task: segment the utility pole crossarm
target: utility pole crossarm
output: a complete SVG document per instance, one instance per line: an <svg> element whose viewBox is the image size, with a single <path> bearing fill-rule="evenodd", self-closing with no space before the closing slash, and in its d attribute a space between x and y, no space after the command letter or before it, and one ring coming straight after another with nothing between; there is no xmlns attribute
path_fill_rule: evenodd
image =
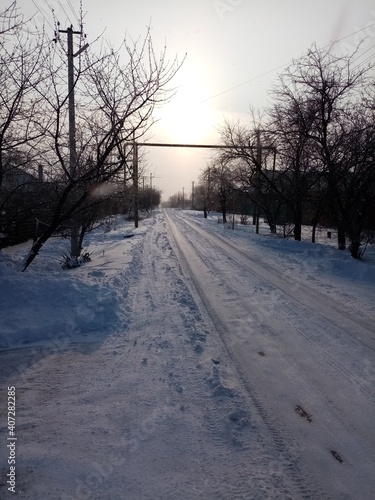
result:
<svg viewBox="0 0 375 500"><path fill-rule="evenodd" d="M252 149L256 150L258 146L253 146L225 145L219 144L221 145L209 144L189 144L167 143L152 143L144 142L142 143L138 143L137 142L138 146L159 147L168 147L191 148L215 149L236 149L240 148L245 149ZM275 150L275 148L271 146L262 146L262 149L269 150ZM134 144L133 142L128 144Z"/></svg>
<svg viewBox="0 0 375 500"><path fill-rule="evenodd" d="M76 57L83 52L89 47L89 44L87 43L79 49L74 55L73 53L73 57Z"/></svg>

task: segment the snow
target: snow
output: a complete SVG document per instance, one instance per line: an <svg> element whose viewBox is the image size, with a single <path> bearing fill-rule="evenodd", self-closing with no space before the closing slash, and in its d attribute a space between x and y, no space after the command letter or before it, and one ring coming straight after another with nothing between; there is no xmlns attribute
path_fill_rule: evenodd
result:
<svg viewBox="0 0 375 500"><path fill-rule="evenodd" d="M302 243L270 235L264 224L257 236L252 225L231 227L218 223L217 213L205 219L196 211L155 212L135 229L120 216L88 235L85 250L90 251L91 261L75 269L63 270L59 263L70 241L52 238L26 272L19 272L31 243L0 251L0 369L1 391L0 424L0 498L12 498L6 482L9 471L6 389L13 385L16 390L16 496L29 499L276 499L323 498L372 499L375 486L374 471L375 339L374 327L375 250L368 246L363 260L357 262L346 252L338 251L322 230L315 245L308 242L308 229Z"/></svg>

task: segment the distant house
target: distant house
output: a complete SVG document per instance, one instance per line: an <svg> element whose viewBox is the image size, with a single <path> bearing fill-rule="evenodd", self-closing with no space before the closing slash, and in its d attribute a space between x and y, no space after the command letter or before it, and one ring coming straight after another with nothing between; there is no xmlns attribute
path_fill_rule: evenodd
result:
<svg viewBox="0 0 375 500"><path fill-rule="evenodd" d="M3 174L2 184L0 189L10 192L22 186L32 185L40 182L40 178L33 175L18 167L10 167L5 170Z"/></svg>
<svg viewBox="0 0 375 500"><path fill-rule="evenodd" d="M41 169L39 169L39 176L37 177L18 167L10 167L4 171L0 188L0 248L26 241L36 236L40 219L48 219L49 215L46 210L48 204L50 188L49 184L43 182Z"/></svg>

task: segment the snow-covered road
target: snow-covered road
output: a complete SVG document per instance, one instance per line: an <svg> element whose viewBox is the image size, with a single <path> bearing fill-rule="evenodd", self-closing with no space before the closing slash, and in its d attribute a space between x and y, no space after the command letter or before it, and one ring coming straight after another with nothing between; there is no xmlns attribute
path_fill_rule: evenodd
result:
<svg viewBox="0 0 375 500"><path fill-rule="evenodd" d="M212 319L247 390L251 406L258 408L263 419L278 436L276 442L298 451L300 471L323 489L325 497L371 498L375 483L361 481L363 477L371 478L374 467L374 411L375 395L373 379L369 380L369 375L374 365L375 338L374 333L374 317L350 308L332 296L328 298L309 285L304 276L289 275L279 262L264 262L251 252L257 249L247 245L242 248L215 232L209 232L174 211L167 217L180 254L197 291Z"/></svg>
<svg viewBox="0 0 375 500"><path fill-rule="evenodd" d="M187 212L169 211L155 214L132 239L123 239L124 227L114 232L110 244L92 236L93 262L70 273L52 270L48 296L32 297L26 291L36 289L37 277L7 273L0 267L9 290L3 301L19 319L19 331L14 321L8 329L19 342L13 346L8 336L0 353L1 406L0 411L0 498L13 498L7 490L6 422L5 399L7 385L17 388L17 497L28 499L222 500L247 499L371 499L375 488L374 381L375 345L373 300L374 284L352 282L350 291L318 271L319 264L308 258L302 265L298 255L271 241L264 246L259 238L243 238L219 225L215 227ZM51 335L23 340L23 311L38 310L35 320L40 333L55 321L57 342L51 345ZM62 317L69 313L70 328L61 336ZM22 290L25 294L20 304L11 298ZM44 307L47 299L55 306Z"/></svg>

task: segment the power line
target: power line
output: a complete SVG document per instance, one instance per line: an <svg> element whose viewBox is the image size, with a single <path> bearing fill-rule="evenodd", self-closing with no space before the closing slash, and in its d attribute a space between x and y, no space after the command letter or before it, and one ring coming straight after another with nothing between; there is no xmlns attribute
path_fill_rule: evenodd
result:
<svg viewBox="0 0 375 500"><path fill-rule="evenodd" d="M42 16L47 23L51 28L53 30L54 30L54 26L51 25L51 24L44 14L40 8L35 2L35 0L32 0L34 5Z"/></svg>
<svg viewBox="0 0 375 500"><path fill-rule="evenodd" d="M263 73L225 90L207 98L199 102L202 103L201 104L220 96L231 91L236 89L262 77L272 73L278 70L286 67L290 62L289 62ZM332 46L342 41L375 25L375 23L371 23L373 24L368 25L363 28L356 31L322 47L324 49Z"/></svg>
<svg viewBox="0 0 375 500"><path fill-rule="evenodd" d="M360 59L367 53L375 48L375 44L374 44L360 55L352 61L354 62ZM357 65L355 67L361 66L361 65L365 64L365 63L373 58L375 54L371 54L373 55L368 56L365 60L361 62Z"/></svg>
<svg viewBox="0 0 375 500"><path fill-rule="evenodd" d="M58 2L61 8L66 16L67 19L72 26L73 24L70 18L64 8L63 5L62 5L60 0L58 0Z"/></svg>
<svg viewBox="0 0 375 500"><path fill-rule="evenodd" d="M342 41L350 37L355 35L356 34L361 32L375 25L375 23L372 23L372 24L365 26L365 27L358 30L337 40L333 42L332 41L332 45ZM330 46L330 44L329 44L322 48L324 48Z"/></svg>
<svg viewBox="0 0 375 500"><path fill-rule="evenodd" d="M363 61L361 62L356 66L353 68L358 68L359 66L364 65L368 62L372 60L375 56L375 54L373 54L371 55Z"/></svg>
<svg viewBox="0 0 375 500"><path fill-rule="evenodd" d="M79 18L75 10L73 5L72 4L71 0L67 0L68 6L69 4L70 9L72 12L74 17L78 24L79 24Z"/></svg>
<svg viewBox="0 0 375 500"><path fill-rule="evenodd" d="M203 103L229 92L260 78L276 71L279 69L283 68L289 63L287 63L259 75L237 85L223 91L210 97L205 99L205 100L200 101L200 103Z"/></svg>
<svg viewBox="0 0 375 500"><path fill-rule="evenodd" d="M369 48L356 58L355 57L354 62L361 58L365 54L371 50L375 47L375 44L373 45Z"/></svg>

